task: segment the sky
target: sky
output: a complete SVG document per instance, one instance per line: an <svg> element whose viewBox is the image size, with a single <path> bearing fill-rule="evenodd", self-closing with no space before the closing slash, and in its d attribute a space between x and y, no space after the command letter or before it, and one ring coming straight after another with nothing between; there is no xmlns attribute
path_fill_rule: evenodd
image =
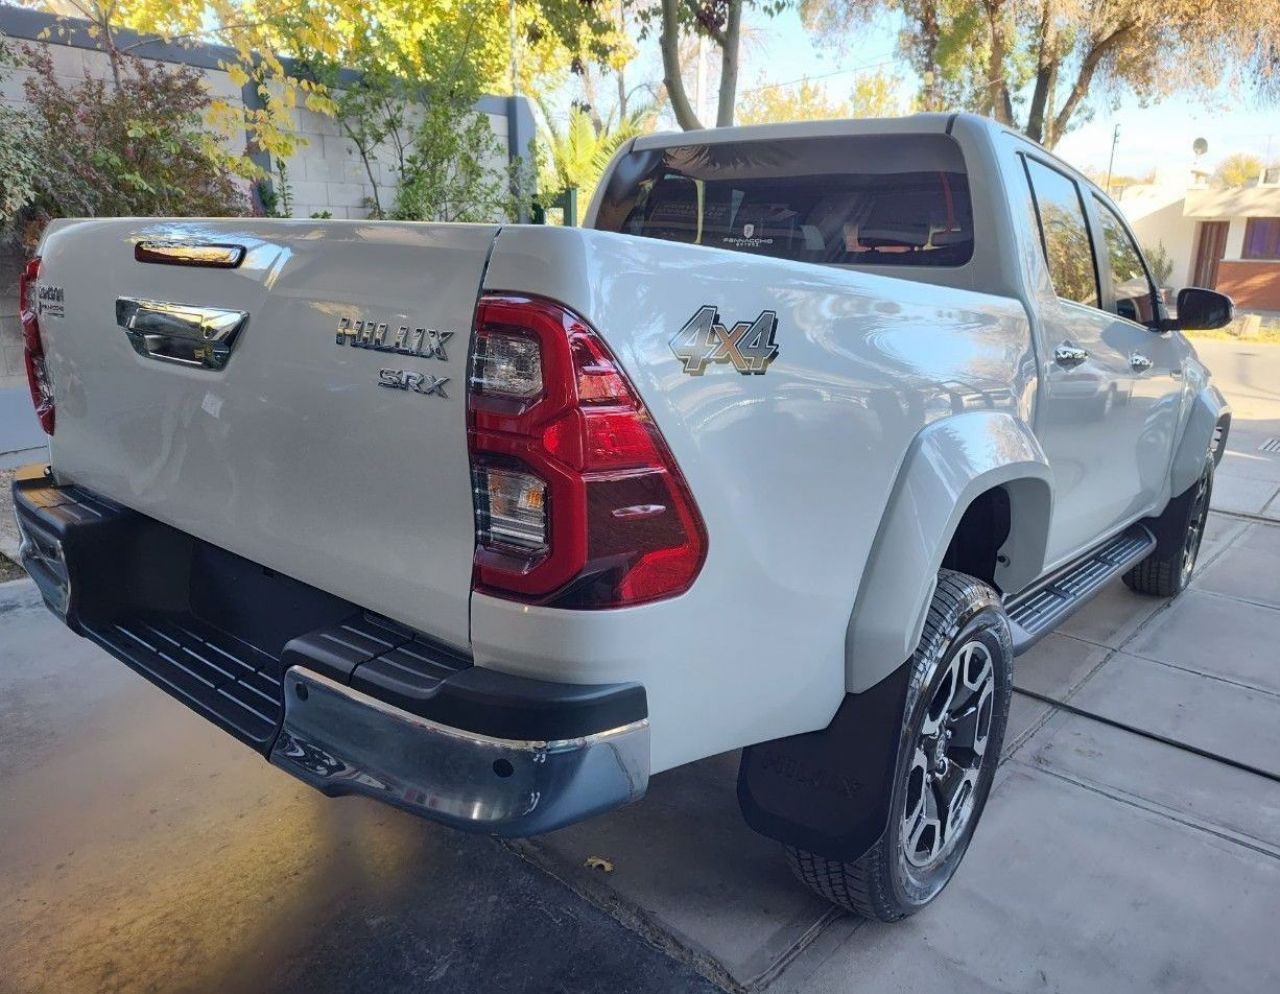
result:
<svg viewBox="0 0 1280 994"><path fill-rule="evenodd" d="M1178 96L1143 109L1133 97L1124 98L1115 111L1098 101L1094 119L1070 132L1059 143L1055 152L1079 168L1106 170L1115 126L1121 127L1114 168L1116 174L1140 175L1157 166L1162 172L1186 175L1197 162L1191 148L1195 138L1206 138L1209 148L1200 165L1208 169L1233 152L1250 152L1271 160L1280 159L1280 106L1248 109L1225 93L1212 105ZM738 94L763 85L774 85L804 78L822 79L833 96L847 94L858 71L898 70L912 93L916 85L908 68L895 59L896 35L888 26L865 31L849 51L835 52L813 46L794 9L772 19L751 9L746 16ZM645 69L661 78L656 39L641 42Z"/></svg>

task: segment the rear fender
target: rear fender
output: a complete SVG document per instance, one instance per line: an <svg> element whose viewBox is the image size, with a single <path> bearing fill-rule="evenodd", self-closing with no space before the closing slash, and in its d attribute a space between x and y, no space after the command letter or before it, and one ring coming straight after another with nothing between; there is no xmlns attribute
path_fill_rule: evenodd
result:
<svg viewBox="0 0 1280 994"><path fill-rule="evenodd" d="M1031 429L1008 413L976 410L935 422L916 435L901 469L861 581L846 637L846 690L855 694L868 690L897 669L914 652L946 549L966 509L978 495L1000 485L1009 490L1012 526L995 577L1006 593L1023 588L1042 573L1051 507L1051 476L1047 460Z"/></svg>

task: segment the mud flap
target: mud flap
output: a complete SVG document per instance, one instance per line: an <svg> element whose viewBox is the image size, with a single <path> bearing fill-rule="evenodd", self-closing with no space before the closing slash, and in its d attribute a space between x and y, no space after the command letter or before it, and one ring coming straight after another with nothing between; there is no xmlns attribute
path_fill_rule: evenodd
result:
<svg viewBox="0 0 1280 994"><path fill-rule="evenodd" d="M911 665L909 661L863 693L847 694L828 728L747 747L742 754L737 789L741 810L748 825L759 834L835 860L853 861L869 851L888 826Z"/></svg>

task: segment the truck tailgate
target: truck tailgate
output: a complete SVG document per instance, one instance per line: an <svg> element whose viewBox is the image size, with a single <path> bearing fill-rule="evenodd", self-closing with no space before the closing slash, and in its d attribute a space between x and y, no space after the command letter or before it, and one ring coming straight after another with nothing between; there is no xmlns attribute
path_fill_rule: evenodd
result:
<svg viewBox="0 0 1280 994"><path fill-rule="evenodd" d="M58 407L51 457L56 475L256 562L365 606L457 645L467 645L474 532L466 427L465 385L468 344L476 298L497 226L239 220L172 222L122 219L55 223L42 248L41 291L55 306L42 307L40 322ZM243 259L234 269L138 261L134 248L143 241L243 246ZM232 313L216 317L228 328L246 314L228 349L187 336L192 319L209 321L211 308Z"/></svg>

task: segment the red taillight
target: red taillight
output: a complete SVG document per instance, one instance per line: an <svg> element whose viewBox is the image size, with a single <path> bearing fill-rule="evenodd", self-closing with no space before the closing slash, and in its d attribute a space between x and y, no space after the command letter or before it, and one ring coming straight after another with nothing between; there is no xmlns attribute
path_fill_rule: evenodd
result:
<svg viewBox="0 0 1280 994"><path fill-rule="evenodd" d="M706 555L706 535L696 504L658 429L603 341L584 321L557 303L523 296L493 295L482 297L477 308L468 394L469 436L477 521L474 579L476 590L562 608L601 608L631 605L683 593L694 582Z"/></svg>
<svg viewBox="0 0 1280 994"><path fill-rule="evenodd" d="M25 363L31 396L40 425L47 435L53 436L55 428L55 402L52 383L48 372L38 320L39 302L34 297L36 293L35 285L40 273L40 259L36 258L29 261L24 268L19 283L20 314L23 333Z"/></svg>

